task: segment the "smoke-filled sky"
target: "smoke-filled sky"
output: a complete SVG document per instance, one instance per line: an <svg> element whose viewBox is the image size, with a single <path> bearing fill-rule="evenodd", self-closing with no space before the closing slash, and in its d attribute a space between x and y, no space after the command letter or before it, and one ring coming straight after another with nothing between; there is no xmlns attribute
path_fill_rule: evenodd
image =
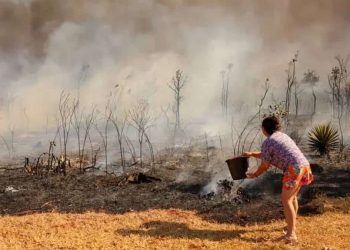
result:
<svg viewBox="0 0 350 250"><path fill-rule="evenodd" d="M30 120L30 127L37 130L45 127L47 114L53 126L60 92L64 90L76 97L79 79L82 74L82 67L86 66L86 78L81 84L81 105L89 108L93 102L102 108L109 92L115 90L116 84L123 92L121 104L123 109L131 109L140 98L147 98L154 112L161 115L160 108L173 104L173 94L167 85L178 68L188 76L188 84L183 90L182 118L188 122L201 120L206 123L215 123L215 118L220 116L221 71L226 69L229 63L233 63L229 102L230 106L241 101L254 102L260 90L259 84L268 78L273 86L277 88L285 86L285 70L295 53L300 51L297 67L299 79L307 69L315 69L321 77L321 81L326 81L326 75L335 64L334 56L339 55L346 56L349 52L350 2L346 0L327 1L315 0L269 0L263 1L239 0L127 0L123 1L101 0L0 0L0 72L2 92L1 129L7 129L9 123L20 128L26 128L24 109ZM7 103L14 98L10 106L10 117L7 116Z"/></svg>

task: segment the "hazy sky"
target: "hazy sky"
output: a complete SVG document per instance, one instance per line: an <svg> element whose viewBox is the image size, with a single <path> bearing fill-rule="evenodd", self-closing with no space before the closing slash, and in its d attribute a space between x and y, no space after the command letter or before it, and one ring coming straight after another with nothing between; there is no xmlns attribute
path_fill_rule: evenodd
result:
<svg viewBox="0 0 350 250"><path fill-rule="evenodd" d="M173 103L173 94L167 85L178 68L188 75L188 83L183 93L184 98L182 114L186 121L199 120L212 124L220 114L221 73L230 62L234 65L232 69L229 105L243 101L253 103L260 91L257 81L262 83L267 77L276 89L285 87L285 70L295 53L299 50L298 77L309 68L317 70L323 82L335 62L334 57L339 54L345 56L349 53L349 22L350 2L346 0L330 1L311 0L307 1L298 0L250 1L218 0L214 1L198 0L187 1L153 0L116 1L108 0L46 0L18 1L0 0L0 72L3 102L1 129L6 129L8 122L6 103L13 96L17 97L10 108L10 123L25 127L23 108L31 119L31 127L40 129L46 122L46 114L50 115L50 124L54 123L53 115L56 111L60 92L64 89L76 97L78 81L82 66L90 65L86 79L81 87L82 106L90 107L93 102L103 107L107 95L118 84L123 93L122 108L129 109L141 98L148 98L154 112L161 115L160 108Z"/></svg>

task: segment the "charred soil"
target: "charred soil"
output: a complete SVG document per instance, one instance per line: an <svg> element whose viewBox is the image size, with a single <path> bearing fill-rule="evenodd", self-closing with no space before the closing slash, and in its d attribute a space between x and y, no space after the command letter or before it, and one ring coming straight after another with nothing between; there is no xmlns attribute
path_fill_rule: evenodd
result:
<svg viewBox="0 0 350 250"><path fill-rule="evenodd" d="M203 193L203 188L211 179L213 171L207 169L206 157L190 156L191 155L163 162L156 167L156 172L152 174L144 168L135 167L128 172L145 174L140 176L134 175L142 181L132 181L135 179L124 177L109 177L88 173L80 174L77 169L69 169L67 176L52 175L47 177L41 177L17 171L4 172L0 174L0 215L21 215L54 211L64 213L68 212L81 213L93 211L115 214L121 214L132 211L142 211L150 209L168 209L172 208L196 211L204 219L221 223L234 223L242 225L259 222L263 223L283 218L283 211L279 198L281 186L282 173L276 173L273 169L264 175L259 183L244 184L233 182L229 175L226 179L219 180L216 193L212 192ZM350 171L346 167L348 162L342 162L343 166L335 162L317 158L313 162L322 167L322 171L314 170L315 181L310 185L302 189L299 196L300 204L300 215L310 215L322 213L328 211L350 211L350 185L348 181L350 176Z"/></svg>

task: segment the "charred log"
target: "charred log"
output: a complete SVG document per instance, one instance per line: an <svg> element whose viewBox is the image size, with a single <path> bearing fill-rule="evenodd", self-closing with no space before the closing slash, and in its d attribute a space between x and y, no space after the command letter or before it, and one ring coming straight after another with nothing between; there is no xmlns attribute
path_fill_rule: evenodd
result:
<svg viewBox="0 0 350 250"><path fill-rule="evenodd" d="M137 173L130 175L127 179L129 183L136 184L145 183L149 183L153 181L161 181L161 179L155 177L144 175L146 174L140 173Z"/></svg>

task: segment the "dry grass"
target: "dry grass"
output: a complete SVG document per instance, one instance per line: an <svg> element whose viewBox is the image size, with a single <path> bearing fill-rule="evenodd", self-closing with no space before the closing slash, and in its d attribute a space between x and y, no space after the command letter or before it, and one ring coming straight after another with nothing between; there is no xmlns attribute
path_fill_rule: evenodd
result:
<svg viewBox="0 0 350 250"><path fill-rule="evenodd" d="M350 238L347 233L350 225L350 214L329 212L319 216L307 217L299 217L298 223L300 243L293 245L272 242L282 234L281 228L285 225L283 221L278 221L265 225L254 225L243 227L231 224L220 224L204 221L193 212L178 210L149 210L144 212L132 212L122 215L112 215L101 213L72 214L46 213L21 216L3 216L0 220L0 249L130 249L236 249L322 249L326 246L332 249L347 249L350 244Z"/></svg>

